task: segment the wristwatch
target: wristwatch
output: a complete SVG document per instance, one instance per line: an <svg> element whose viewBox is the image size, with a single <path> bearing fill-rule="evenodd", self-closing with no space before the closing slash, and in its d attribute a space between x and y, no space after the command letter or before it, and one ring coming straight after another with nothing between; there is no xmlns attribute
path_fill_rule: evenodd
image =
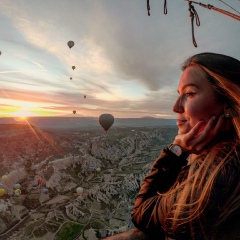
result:
<svg viewBox="0 0 240 240"><path fill-rule="evenodd" d="M182 149L179 145L174 144L170 144L168 147L169 150L177 156L179 157L184 153Z"/></svg>

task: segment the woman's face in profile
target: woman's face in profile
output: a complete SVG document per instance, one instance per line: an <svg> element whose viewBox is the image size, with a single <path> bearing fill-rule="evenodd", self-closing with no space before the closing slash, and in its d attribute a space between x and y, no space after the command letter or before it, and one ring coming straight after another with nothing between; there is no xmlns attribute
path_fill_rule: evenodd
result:
<svg viewBox="0 0 240 240"><path fill-rule="evenodd" d="M178 134L184 134L190 131L199 121L204 120L206 124L209 119L213 116L219 117L223 112L224 104L220 100L214 90L212 86L206 79L203 72L200 68L194 67L189 67L184 70L182 74L179 82L178 89L179 96L173 107L173 111L178 114L177 121L177 125L179 129Z"/></svg>

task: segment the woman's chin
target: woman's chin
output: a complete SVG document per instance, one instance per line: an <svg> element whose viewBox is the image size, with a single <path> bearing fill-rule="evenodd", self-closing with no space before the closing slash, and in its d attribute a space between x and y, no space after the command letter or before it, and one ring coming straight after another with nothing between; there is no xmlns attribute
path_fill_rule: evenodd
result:
<svg viewBox="0 0 240 240"><path fill-rule="evenodd" d="M191 129L187 128L184 126L185 127L182 126L178 128L178 134L181 135L179 134L184 134L188 133Z"/></svg>
<svg viewBox="0 0 240 240"><path fill-rule="evenodd" d="M184 134L185 133L180 130L178 130L178 135Z"/></svg>

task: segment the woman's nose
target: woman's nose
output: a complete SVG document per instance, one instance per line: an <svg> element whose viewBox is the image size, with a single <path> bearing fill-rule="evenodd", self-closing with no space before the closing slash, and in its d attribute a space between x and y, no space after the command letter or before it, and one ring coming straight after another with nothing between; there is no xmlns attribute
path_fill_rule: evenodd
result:
<svg viewBox="0 0 240 240"><path fill-rule="evenodd" d="M183 109L181 98L179 97L176 101L172 108L172 111L178 113L182 113L184 111L184 107Z"/></svg>

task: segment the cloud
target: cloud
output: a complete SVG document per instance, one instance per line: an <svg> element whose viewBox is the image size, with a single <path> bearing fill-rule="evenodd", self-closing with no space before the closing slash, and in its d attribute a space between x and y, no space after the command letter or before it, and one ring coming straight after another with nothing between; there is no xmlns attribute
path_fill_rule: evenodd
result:
<svg viewBox="0 0 240 240"><path fill-rule="evenodd" d="M137 80L151 90L157 90L166 85L169 84L169 79L173 73L173 71L176 67L175 63L179 63L180 56L177 54L181 51L176 52L171 49L169 51L168 45L172 44L174 39L179 39L183 32L169 31L169 30L173 24L169 23L171 16L162 16L158 15L162 22L163 29L157 29L159 19L155 24L156 17L150 18L147 16L144 17L145 12L142 12L142 6L135 1L128 6L128 4L112 5L110 10L106 15L106 11L103 10L108 8L104 3L94 9L93 15L99 16L99 21L92 23L91 27L95 41L104 48L106 55L110 58L115 69L124 79L129 81L133 79ZM134 20L132 14L143 17ZM134 6L135 12L129 11ZM124 17L119 13L125 12ZM122 8L120 12L118 8ZM174 19L176 23L178 19Z"/></svg>
<svg viewBox="0 0 240 240"><path fill-rule="evenodd" d="M0 71L0 74L5 74L14 73L18 73L33 72L38 72L47 71L45 70L34 70L28 69L24 69L22 70L18 70L4 71Z"/></svg>
<svg viewBox="0 0 240 240"><path fill-rule="evenodd" d="M205 51L218 52L240 58L239 39L240 39L239 22L216 12L196 6L201 22L201 27L195 27L195 35L198 45L196 49L192 43L190 20L187 3L183 1L168 1L168 15L163 15L163 2L156 0L150 0L151 16L147 16L146 2L135 0L110 1L106 0L90 0L73 1L43 0L41 1L19 1L16 5L15 1L1 1L0 8L1 31L2 35L0 42L3 54L1 56L2 63L0 67L1 87L12 99L22 99L42 104L43 107L50 107L69 110L74 106L81 108L87 115L87 110L95 114L105 111L113 111L119 116L154 115L163 114L174 116L171 109L176 97L177 84L181 74L180 66L185 59L194 54ZM70 39L76 43L72 49L68 48L67 43ZM82 95L87 95L87 101L83 101ZM236 8L239 6L235 3L230 3ZM202 0L202 3L207 4L208 0ZM74 64L75 70L70 69ZM221 6L228 10L226 6Z"/></svg>

